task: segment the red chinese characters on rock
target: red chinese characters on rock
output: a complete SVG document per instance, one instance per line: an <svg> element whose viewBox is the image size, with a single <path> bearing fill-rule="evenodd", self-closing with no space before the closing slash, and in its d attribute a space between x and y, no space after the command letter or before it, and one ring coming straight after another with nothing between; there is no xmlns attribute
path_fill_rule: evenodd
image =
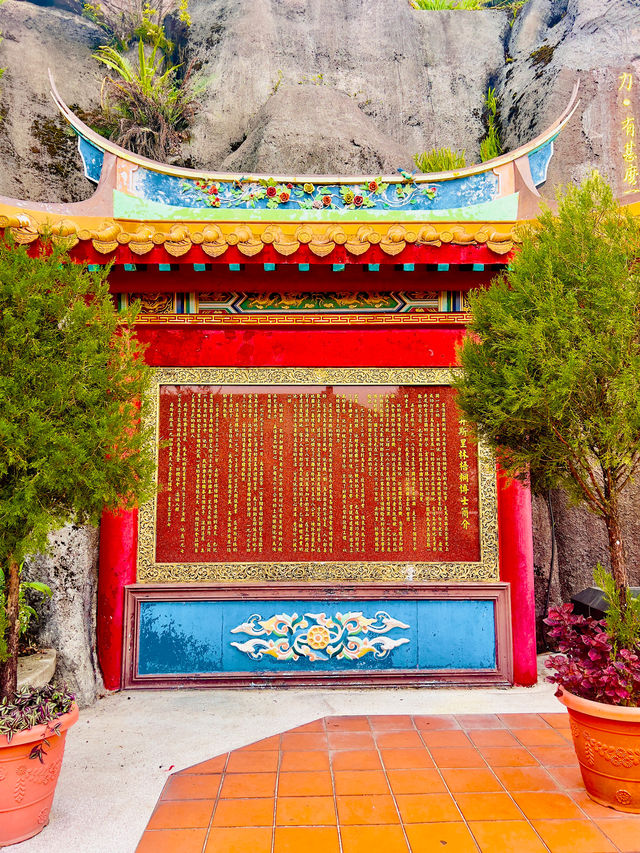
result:
<svg viewBox="0 0 640 853"><path fill-rule="evenodd" d="M185 563L327 561L476 561L480 559L477 449L460 425L452 388L445 386L396 387L334 386L205 386L161 386L159 425L159 493L157 501L156 561Z"/></svg>

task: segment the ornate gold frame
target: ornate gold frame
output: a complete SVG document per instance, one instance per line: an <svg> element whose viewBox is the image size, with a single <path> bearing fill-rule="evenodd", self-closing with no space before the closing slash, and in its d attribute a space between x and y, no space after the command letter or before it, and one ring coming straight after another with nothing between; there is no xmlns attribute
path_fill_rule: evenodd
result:
<svg viewBox="0 0 640 853"><path fill-rule="evenodd" d="M156 526L156 497L141 506L139 515L138 558L137 579L139 583L283 581L378 581L410 583L428 581L499 581L496 471L494 458L488 447L481 442L478 448L480 534L480 562L424 563L373 562L237 563L156 563L155 558ZM387 385L449 385L456 369L448 368L314 368L280 367L270 368L206 367L192 368L171 367L154 369L152 389L143 412L146 423L155 429L155 445L156 459L159 445L158 424L160 385Z"/></svg>

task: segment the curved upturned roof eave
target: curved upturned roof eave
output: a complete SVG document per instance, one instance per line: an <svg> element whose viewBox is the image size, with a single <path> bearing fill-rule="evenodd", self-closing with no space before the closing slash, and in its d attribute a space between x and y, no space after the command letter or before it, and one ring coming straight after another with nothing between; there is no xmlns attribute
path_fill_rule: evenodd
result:
<svg viewBox="0 0 640 853"><path fill-rule="evenodd" d="M52 98L61 113L77 134L102 151L154 172L185 178L207 180L238 180L241 173L224 173L176 167L158 162L131 152L109 141L91 129L68 107L59 94L50 69L49 76ZM415 175L413 179L416 184L440 182L468 177L497 169L528 155L555 138L570 119L577 108L580 81L576 80L569 102L559 118L533 140L505 154L482 163L456 170ZM253 173L242 175L243 180L272 179L279 182L312 182L316 184L346 184L359 183L380 177L375 175L338 176L318 175L270 175ZM396 175L385 175L381 177L387 183L403 183L405 179Z"/></svg>

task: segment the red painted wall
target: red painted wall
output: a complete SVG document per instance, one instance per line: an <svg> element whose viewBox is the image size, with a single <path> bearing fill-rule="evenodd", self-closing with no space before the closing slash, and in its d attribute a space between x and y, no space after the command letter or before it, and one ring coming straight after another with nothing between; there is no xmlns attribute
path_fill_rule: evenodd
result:
<svg viewBox="0 0 640 853"><path fill-rule="evenodd" d="M111 690L120 688L122 667L124 612L124 586L136 582L137 518L137 510L116 513L105 511L102 516L100 528L98 589L97 594L97 652L105 687Z"/></svg>
<svg viewBox="0 0 640 853"><path fill-rule="evenodd" d="M294 327L273 330L204 328L195 326L178 327L140 326L139 338L148 345L146 359L152 366L195 366L410 367L449 366L456 363L456 349L465 334L461 328L376 329L372 328L299 329ZM517 684L533 684L536 679L535 634L530 496L527 490L516 483L506 484L500 479L498 497L502 579L511 583L515 677ZM106 688L113 689L120 687L123 628L123 588L136 580L137 516L133 513L114 515L105 513L101 526L98 631L99 656Z"/></svg>
<svg viewBox="0 0 640 853"><path fill-rule="evenodd" d="M439 329L367 328L301 329L293 327L268 331L261 329L209 329L193 325L185 327L139 326L138 338L149 345L146 355L147 363L157 366L268 366L335 367L384 366L397 367L448 366L456 362L456 348L461 342L465 332L460 328Z"/></svg>
<svg viewBox="0 0 640 853"><path fill-rule="evenodd" d="M535 684L537 679L535 612L531 495L529 488L518 481L509 478L499 471L498 478L498 503L500 579L510 583L513 645L514 651L514 684L529 686Z"/></svg>

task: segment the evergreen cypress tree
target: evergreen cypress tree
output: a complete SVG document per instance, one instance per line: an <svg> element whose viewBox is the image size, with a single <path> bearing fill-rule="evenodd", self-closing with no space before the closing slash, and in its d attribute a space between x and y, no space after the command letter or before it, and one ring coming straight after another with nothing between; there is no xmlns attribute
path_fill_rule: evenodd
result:
<svg viewBox="0 0 640 853"><path fill-rule="evenodd" d="M460 407L498 454L501 465L513 475L530 481L534 491L562 486L575 502L582 502L606 522L611 568L622 608L626 607L627 567L620 521L620 495L637 469L640 458L640 223L616 202L609 186L594 172L577 188L568 188L559 199L557 214L545 208L536 223L524 231L522 247L515 255L507 272L494 281L489 289L471 295L472 322L460 355L464 373L458 384Z"/></svg>
<svg viewBox="0 0 640 853"><path fill-rule="evenodd" d="M142 348L132 335L133 312L118 313L108 292L107 271L89 272L86 266L73 263L62 249L51 243L33 258L25 249L0 241L0 569L2 573L0 620L0 695L12 698L16 685L18 641L19 567L26 556L46 549L48 533L68 522L96 524L103 508L128 507L150 492L153 476L153 461L148 449L149 437L141 427L139 406L149 379Z"/></svg>

